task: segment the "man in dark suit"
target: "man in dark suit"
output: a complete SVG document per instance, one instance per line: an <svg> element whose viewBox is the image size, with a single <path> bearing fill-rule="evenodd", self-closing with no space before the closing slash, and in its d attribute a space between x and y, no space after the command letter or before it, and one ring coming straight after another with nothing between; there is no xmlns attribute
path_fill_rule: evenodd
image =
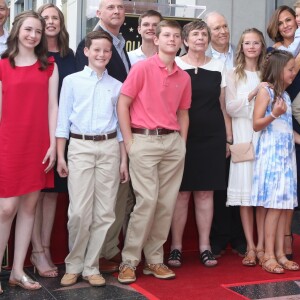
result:
<svg viewBox="0 0 300 300"><path fill-rule="evenodd" d="M123 0L100 0L99 7L97 14L99 21L94 30L103 30L108 32L111 36L113 40L112 56L110 62L106 65L109 75L124 83L131 66L128 56L125 49L125 41L123 37L120 33L120 29L125 19L125 10ZM128 206L133 206L133 195L129 186L129 183L120 184L117 198L115 212L116 216L116 220L108 231L104 245L101 252L100 271L104 273L114 272L118 270L119 263L121 262L120 249L118 248L119 240L119 235L123 225L126 209L129 210ZM76 66L78 71L82 70L88 61L83 51L84 47L84 40L79 43L76 53Z"/></svg>

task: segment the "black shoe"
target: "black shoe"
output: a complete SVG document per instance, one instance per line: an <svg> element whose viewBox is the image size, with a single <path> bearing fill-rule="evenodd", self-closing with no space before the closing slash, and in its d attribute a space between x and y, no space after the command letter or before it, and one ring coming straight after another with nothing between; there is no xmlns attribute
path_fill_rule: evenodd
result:
<svg viewBox="0 0 300 300"><path fill-rule="evenodd" d="M214 257L217 258L221 257L221 255L225 253L225 247L223 247L217 244L211 244L211 251Z"/></svg>
<svg viewBox="0 0 300 300"><path fill-rule="evenodd" d="M234 247L232 245L232 252L236 253L241 257L245 257L245 254L247 250L247 245L243 243L244 244L240 244Z"/></svg>

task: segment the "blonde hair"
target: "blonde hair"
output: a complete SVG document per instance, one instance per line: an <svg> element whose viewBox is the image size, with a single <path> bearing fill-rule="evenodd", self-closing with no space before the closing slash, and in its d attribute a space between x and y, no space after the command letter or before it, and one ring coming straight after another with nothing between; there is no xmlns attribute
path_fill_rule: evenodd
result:
<svg viewBox="0 0 300 300"><path fill-rule="evenodd" d="M258 59L256 69L257 67L257 71L261 71L262 65L266 51L266 44L262 32L256 28L249 28L244 31L241 36L238 43L236 51L235 63L236 67L234 72L236 77L236 81L242 80L246 80L247 76L245 72L245 63L246 65L245 55L243 51L243 45L244 39L246 34L250 33L254 33L258 35L259 36L262 47L261 52Z"/></svg>
<svg viewBox="0 0 300 300"><path fill-rule="evenodd" d="M300 8L300 0L298 0L294 3L293 7L295 11L296 8Z"/></svg>

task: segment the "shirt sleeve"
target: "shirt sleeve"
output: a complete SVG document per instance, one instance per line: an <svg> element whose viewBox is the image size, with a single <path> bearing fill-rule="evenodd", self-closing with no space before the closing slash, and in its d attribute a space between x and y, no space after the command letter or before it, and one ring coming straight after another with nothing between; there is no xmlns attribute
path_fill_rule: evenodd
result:
<svg viewBox="0 0 300 300"><path fill-rule="evenodd" d="M178 109L181 110L186 110L190 108L191 104L192 90L191 85L191 81L190 76L185 73L187 76L185 87L182 96L183 94L183 96Z"/></svg>
<svg viewBox="0 0 300 300"><path fill-rule="evenodd" d="M121 89L121 94L122 94L129 97L133 99L133 101L134 101L138 94L142 89L144 80L144 74L145 70L143 62L139 64L135 64L131 69L128 75L126 80L125 80Z"/></svg>
<svg viewBox="0 0 300 300"><path fill-rule="evenodd" d="M300 28L299 28L295 31L294 40L288 47L283 46L278 47L279 50L285 50L291 53L292 53L293 56L296 57L300 51Z"/></svg>
<svg viewBox="0 0 300 300"><path fill-rule="evenodd" d="M70 121L70 116L71 116L74 99L72 85L72 83L68 75L63 81L62 87L60 95L60 101L58 113L58 118L56 132L55 136L59 138L64 138L69 139L71 122Z"/></svg>
<svg viewBox="0 0 300 300"><path fill-rule="evenodd" d="M253 106L249 105L248 96L249 93L239 93L237 89L237 83L235 79L235 73L233 68L232 70L228 71L226 76L227 80L227 84L225 90L225 94L226 110L228 114L232 117L240 117L247 118L251 119L253 112Z"/></svg>

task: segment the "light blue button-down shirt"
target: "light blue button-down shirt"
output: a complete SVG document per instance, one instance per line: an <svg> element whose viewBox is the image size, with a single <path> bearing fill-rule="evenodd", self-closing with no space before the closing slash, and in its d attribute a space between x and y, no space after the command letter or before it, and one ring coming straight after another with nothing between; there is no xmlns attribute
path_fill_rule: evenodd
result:
<svg viewBox="0 0 300 300"><path fill-rule="evenodd" d="M107 70L103 73L102 77L98 78L96 73L90 68L85 66L84 70L67 76L63 81L60 97L58 119L56 133L56 137L68 139L70 132L85 135L102 135L117 131L117 135L118 141L124 141L119 128L117 116L116 107L122 83L107 74Z"/></svg>

